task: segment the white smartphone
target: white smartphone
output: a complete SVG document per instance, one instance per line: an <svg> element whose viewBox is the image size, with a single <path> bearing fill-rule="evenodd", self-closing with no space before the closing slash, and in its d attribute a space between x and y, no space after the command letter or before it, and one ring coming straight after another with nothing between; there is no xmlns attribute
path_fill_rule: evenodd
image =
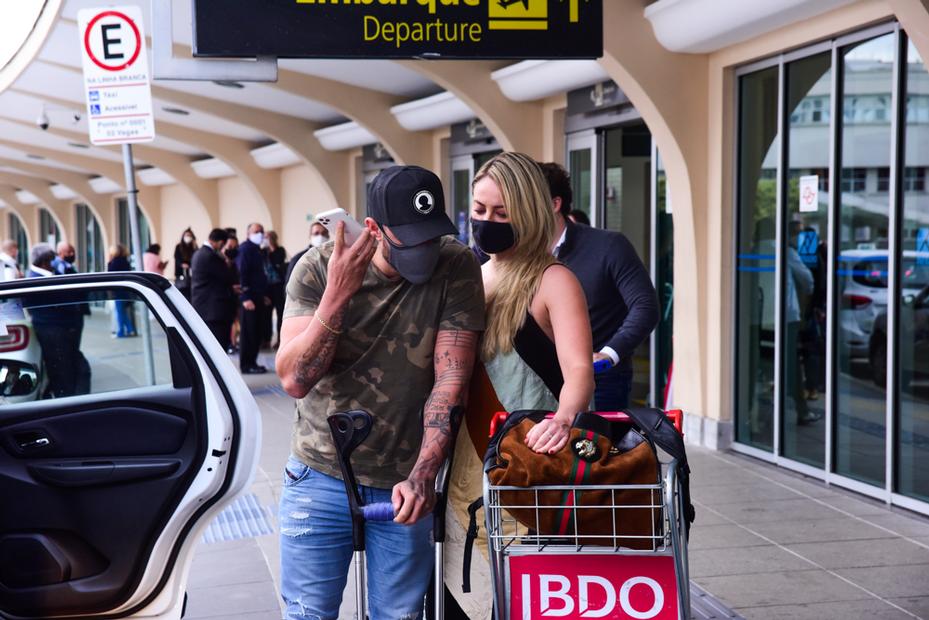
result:
<svg viewBox="0 0 929 620"><path fill-rule="evenodd" d="M345 241L347 245L353 244L360 236L364 229L362 225L358 222L342 208L337 208L319 214L316 219L321 224L329 231L331 240L335 239L339 222L344 222Z"/></svg>

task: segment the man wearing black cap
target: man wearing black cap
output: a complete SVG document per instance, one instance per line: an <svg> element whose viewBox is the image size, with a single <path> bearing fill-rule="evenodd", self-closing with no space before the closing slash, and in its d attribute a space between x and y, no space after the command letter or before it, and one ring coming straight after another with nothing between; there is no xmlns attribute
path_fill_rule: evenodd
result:
<svg viewBox="0 0 929 620"><path fill-rule="evenodd" d="M367 524L366 533L370 618L419 618L433 566L431 535L435 477L450 451L484 322L483 286L479 265L469 249L450 237L458 232L446 216L441 181L432 173L416 166L395 166L381 172L369 188L366 227L357 241L347 247L341 223L332 244L310 249L295 268L289 282L276 370L287 393L299 399L291 455L285 468L280 514L283 596L287 619L337 617L352 552L350 514L326 418L336 411L366 409L375 419L369 438L353 453L352 462L365 502L392 501L396 515L393 522Z"/></svg>

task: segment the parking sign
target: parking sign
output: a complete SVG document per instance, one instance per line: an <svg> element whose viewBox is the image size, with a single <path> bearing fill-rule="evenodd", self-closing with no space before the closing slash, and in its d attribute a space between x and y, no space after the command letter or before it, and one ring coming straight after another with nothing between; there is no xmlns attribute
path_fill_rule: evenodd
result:
<svg viewBox="0 0 929 620"><path fill-rule="evenodd" d="M123 144L152 141L155 136L147 57L141 10L137 5L114 8L83 9L78 14L85 94L90 142L96 145Z"/></svg>

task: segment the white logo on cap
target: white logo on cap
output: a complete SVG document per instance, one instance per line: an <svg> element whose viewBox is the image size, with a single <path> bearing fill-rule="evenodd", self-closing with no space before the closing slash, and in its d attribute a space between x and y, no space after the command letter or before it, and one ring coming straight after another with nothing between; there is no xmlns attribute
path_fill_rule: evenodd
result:
<svg viewBox="0 0 929 620"><path fill-rule="evenodd" d="M435 204L435 200L433 194L427 190L421 190L415 194L413 198L413 206L421 214L426 215L433 211Z"/></svg>

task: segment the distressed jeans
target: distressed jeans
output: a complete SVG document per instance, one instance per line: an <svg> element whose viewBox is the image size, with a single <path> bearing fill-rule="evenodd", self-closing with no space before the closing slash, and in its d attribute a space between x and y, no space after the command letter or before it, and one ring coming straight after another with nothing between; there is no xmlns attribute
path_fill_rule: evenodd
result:
<svg viewBox="0 0 929 620"><path fill-rule="evenodd" d="M285 605L284 620L337 620L352 558L352 525L343 481L313 470L291 455L285 467L279 517L281 536L281 592ZM428 516L410 526L386 522L370 522L365 528L368 606L370 620L417 620L422 617L425 597L434 566L434 550L432 542L432 517ZM391 490L359 486L364 503L390 501Z"/></svg>

